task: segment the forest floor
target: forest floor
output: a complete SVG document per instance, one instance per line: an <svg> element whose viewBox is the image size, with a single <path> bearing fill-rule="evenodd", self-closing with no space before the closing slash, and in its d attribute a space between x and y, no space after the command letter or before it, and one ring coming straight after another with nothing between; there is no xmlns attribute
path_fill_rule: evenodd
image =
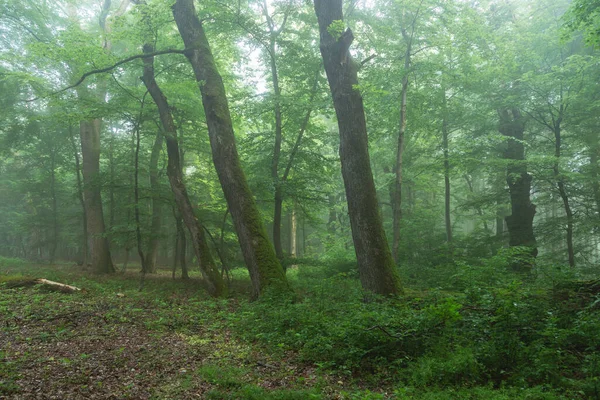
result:
<svg viewBox="0 0 600 400"><path fill-rule="evenodd" d="M599 373L580 367L593 353L560 342L553 358L537 358L534 371L523 370L532 358L508 359L505 367L492 368L482 366L491 351L500 351L501 358L515 332L524 332L547 313L531 307L540 301L526 293L517 295L503 288L495 297L482 296L479 305L458 303L466 298L460 293L430 295L414 290L399 304L364 303L360 298L359 285L343 273L328 280L317 274L311 282L309 273L294 282L297 270L288 272L302 300L279 307L268 302L248 303L249 280L241 269L232 281L230 299L212 299L206 295L195 272L190 281L173 280L167 270L146 277L142 291L138 270L106 276L93 275L75 265L31 265L23 262L10 266L0 264L0 399L373 399L583 399L598 391ZM17 283L32 278L44 278L82 288L80 292L69 294L47 290L43 285L20 287ZM547 354L555 345L540 334L545 347L538 351L538 338L515 350L517 354ZM562 332L551 326L548 332L557 337L564 337L572 331L586 329L592 339L598 337L594 310L587 329L583 324ZM493 384L494 379L510 380L506 367L521 362L511 374L516 385ZM467 338L465 329L471 326L482 341ZM504 327L505 313L512 306L509 324ZM476 355L478 347L470 347L473 343L484 348L483 356ZM490 348L492 341L497 342L497 349ZM399 328L408 333L399 336Z"/></svg>
<svg viewBox="0 0 600 400"><path fill-rule="evenodd" d="M236 340L219 318L220 313L235 312L236 300L215 303L206 298L197 280L173 281L167 272L147 276L143 291L139 291L139 273L131 272L110 277L92 276L78 270L77 266L33 266L15 271L0 271L0 283L16 282L28 276L47 278L76 285L83 289L81 293L67 294L49 291L41 287L25 287L0 290L0 399L196 399L200 398L221 399L229 398L272 399L339 398L346 387L340 377L317 372L313 366L296 362L293 353L270 356L257 346ZM208 314L206 307L213 308Z"/></svg>

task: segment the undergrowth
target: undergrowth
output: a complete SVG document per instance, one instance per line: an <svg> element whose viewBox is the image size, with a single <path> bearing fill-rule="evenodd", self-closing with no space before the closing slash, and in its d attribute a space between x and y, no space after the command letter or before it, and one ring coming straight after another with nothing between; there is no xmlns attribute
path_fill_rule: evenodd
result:
<svg viewBox="0 0 600 400"><path fill-rule="evenodd" d="M173 281L164 276L148 276L141 293L138 274L95 276L73 271L73 266L35 267L13 263L8 276L6 267L0 268L0 278L5 281L15 276L43 277L85 288L83 293L70 296L27 288L0 291L0 315L12 322L2 327L5 333L14 332L22 321L52 321L53 325L28 335L32 341L64 341L82 334L77 326L55 318L62 314L87 316L92 324L103 325L111 331L121 326L134 326L157 337L158 342L176 336L185 342L190 355L199 354L198 366L180 365L186 369L153 388L154 398L185 398L185 394L203 389L203 399L297 399L324 398L371 399L600 399L600 298L596 292L568 284L574 278L557 267L549 267L533 278L493 270L502 268L502 259L493 259L480 266L457 264L452 266L452 284L427 290L413 286L401 298L387 299L364 294L349 262L331 262L312 265L307 261L290 265L287 274L296 291L294 298L265 297L255 302L248 302L248 274L241 270L233 270L232 298L225 300L208 298L195 278L191 282ZM4 352L0 356L0 394L9 395L20 390L20 368L32 360Z"/></svg>

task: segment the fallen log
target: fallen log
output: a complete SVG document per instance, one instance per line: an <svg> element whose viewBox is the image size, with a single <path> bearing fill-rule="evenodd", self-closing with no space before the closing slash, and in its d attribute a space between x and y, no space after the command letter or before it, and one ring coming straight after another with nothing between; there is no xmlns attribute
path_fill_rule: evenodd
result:
<svg viewBox="0 0 600 400"><path fill-rule="evenodd" d="M72 293L77 292L82 290L77 287L53 281L41 278L37 278L35 279L30 279L20 280L14 281L7 283L6 287L10 289L13 288L24 287L28 287L36 285L41 285L45 288L49 290L54 291L65 293Z"/></svg>

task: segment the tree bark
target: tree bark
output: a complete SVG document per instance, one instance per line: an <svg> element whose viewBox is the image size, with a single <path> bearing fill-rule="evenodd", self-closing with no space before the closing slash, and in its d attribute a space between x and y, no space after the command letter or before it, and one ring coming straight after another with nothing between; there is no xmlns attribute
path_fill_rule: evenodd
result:
<svg viewBox="0 0 600 400"><path fill-rule="evenodd" d="M368 143L365 114L362 97L358 89L357 67L349 52L349 48L353 40L353 34L350 28L336 38L330 34L332 23L343 20L342 0L315 0L314 4L320 31L320 47L337 117L340 136L340 155L354 245L358 263L360 280L364 289L381 295L393 295L403 292L400 279L386 239L379 210L368 150Z"/></svg>
<svg viewBox="0 0 600 400"><path fill-rule="evenodd" d="M505 217L509 235L509 246L524 246L530 248L530 255L535 258L538 252L533 229L533 221L536 211L536 206L530 202L530 194L532 177L527 172L523 141L525 125L520 112L517 108L498 110L500 121L499 132L508 138L507 146L504 152L504 158L510 161L507 167L507 181L509 189L511 205L511 215ZM519 269L527 269L532 267L532 262L514 266Z"/></svg>
<svg viewBox="0 0 600 400"><path fill-rule="evenodd" d="M152 149L149 169L150 187L152 195L152 211L150 237L147 255L147 262L148 272L155 273L157 269L157 261L160 242L160 232L162 215L161 212L160 189L158 171L158 163L163 143L163 135L158 131Z"/></svg>
<svg viewBox="0 0 600 400"><path fill-rule="evenodd" d="M258 297L266 288L271 287L285 291L291 290L287 282L284 271L269 240L259 211L254 198L248 186L237 152L234 133L225 90L221 76L218 71L206 36L193 4L193 0L177 0L171 9L187 50L186 55L192 67L201 92L214 163L236 230L244 259L248 268L253 287L253 298Z"/></svg>
<svg viewBox="0 0 600 400"><path fill-rule="evenodd" d="M105 235L105 227L101 196L100 173L100 130L101 120L99 119L80 121L80 132L82 151L82 165L84 188L84 199L86 211L87 223L87 227L90 238L91 268L97 273L113 273L115 270L113 265L109 247L108 240Z"/></svg>
<svg viewBox="0 0 600 400"><path fill-rule="evenodd" d="M227 296L227 287L213 258L205 236L205 232L192 207L183 178L180 162L180 155L175 125L166 98L155 80L154 71L154 57L144 58L144 73L142 79L158 108L167 147L168 162L167 173L174 196L182 217L190 233L195 252L208 292L215 297ZM144 53L153 53L153 45L146 44L144 48Z"/></svg>

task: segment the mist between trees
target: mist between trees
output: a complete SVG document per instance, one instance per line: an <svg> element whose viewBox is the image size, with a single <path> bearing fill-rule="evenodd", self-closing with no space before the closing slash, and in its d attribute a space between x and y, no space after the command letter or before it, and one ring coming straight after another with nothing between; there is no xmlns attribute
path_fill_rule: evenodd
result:
<svg viewBox="0 0 600 400"><path fill-rule="evenodd" d="M140 291L150 276L193 277L212 298L236 298L235 277L243 273L244 296L254 301L281 296L302 302L302 269L345 278L359 285L363 301L402 299L416 289L464 290L479 285L497 289L510 280L546 290L560 280L595 288L600 258L600 60L599 56L600 4L597 0L470 0L313 0L192 1L108 0L100 1L0 1L0 256L40 265L74 265L73 270L101 274L133 274L140 279ZM381 334L396 337L379 323Z"/></svg>

